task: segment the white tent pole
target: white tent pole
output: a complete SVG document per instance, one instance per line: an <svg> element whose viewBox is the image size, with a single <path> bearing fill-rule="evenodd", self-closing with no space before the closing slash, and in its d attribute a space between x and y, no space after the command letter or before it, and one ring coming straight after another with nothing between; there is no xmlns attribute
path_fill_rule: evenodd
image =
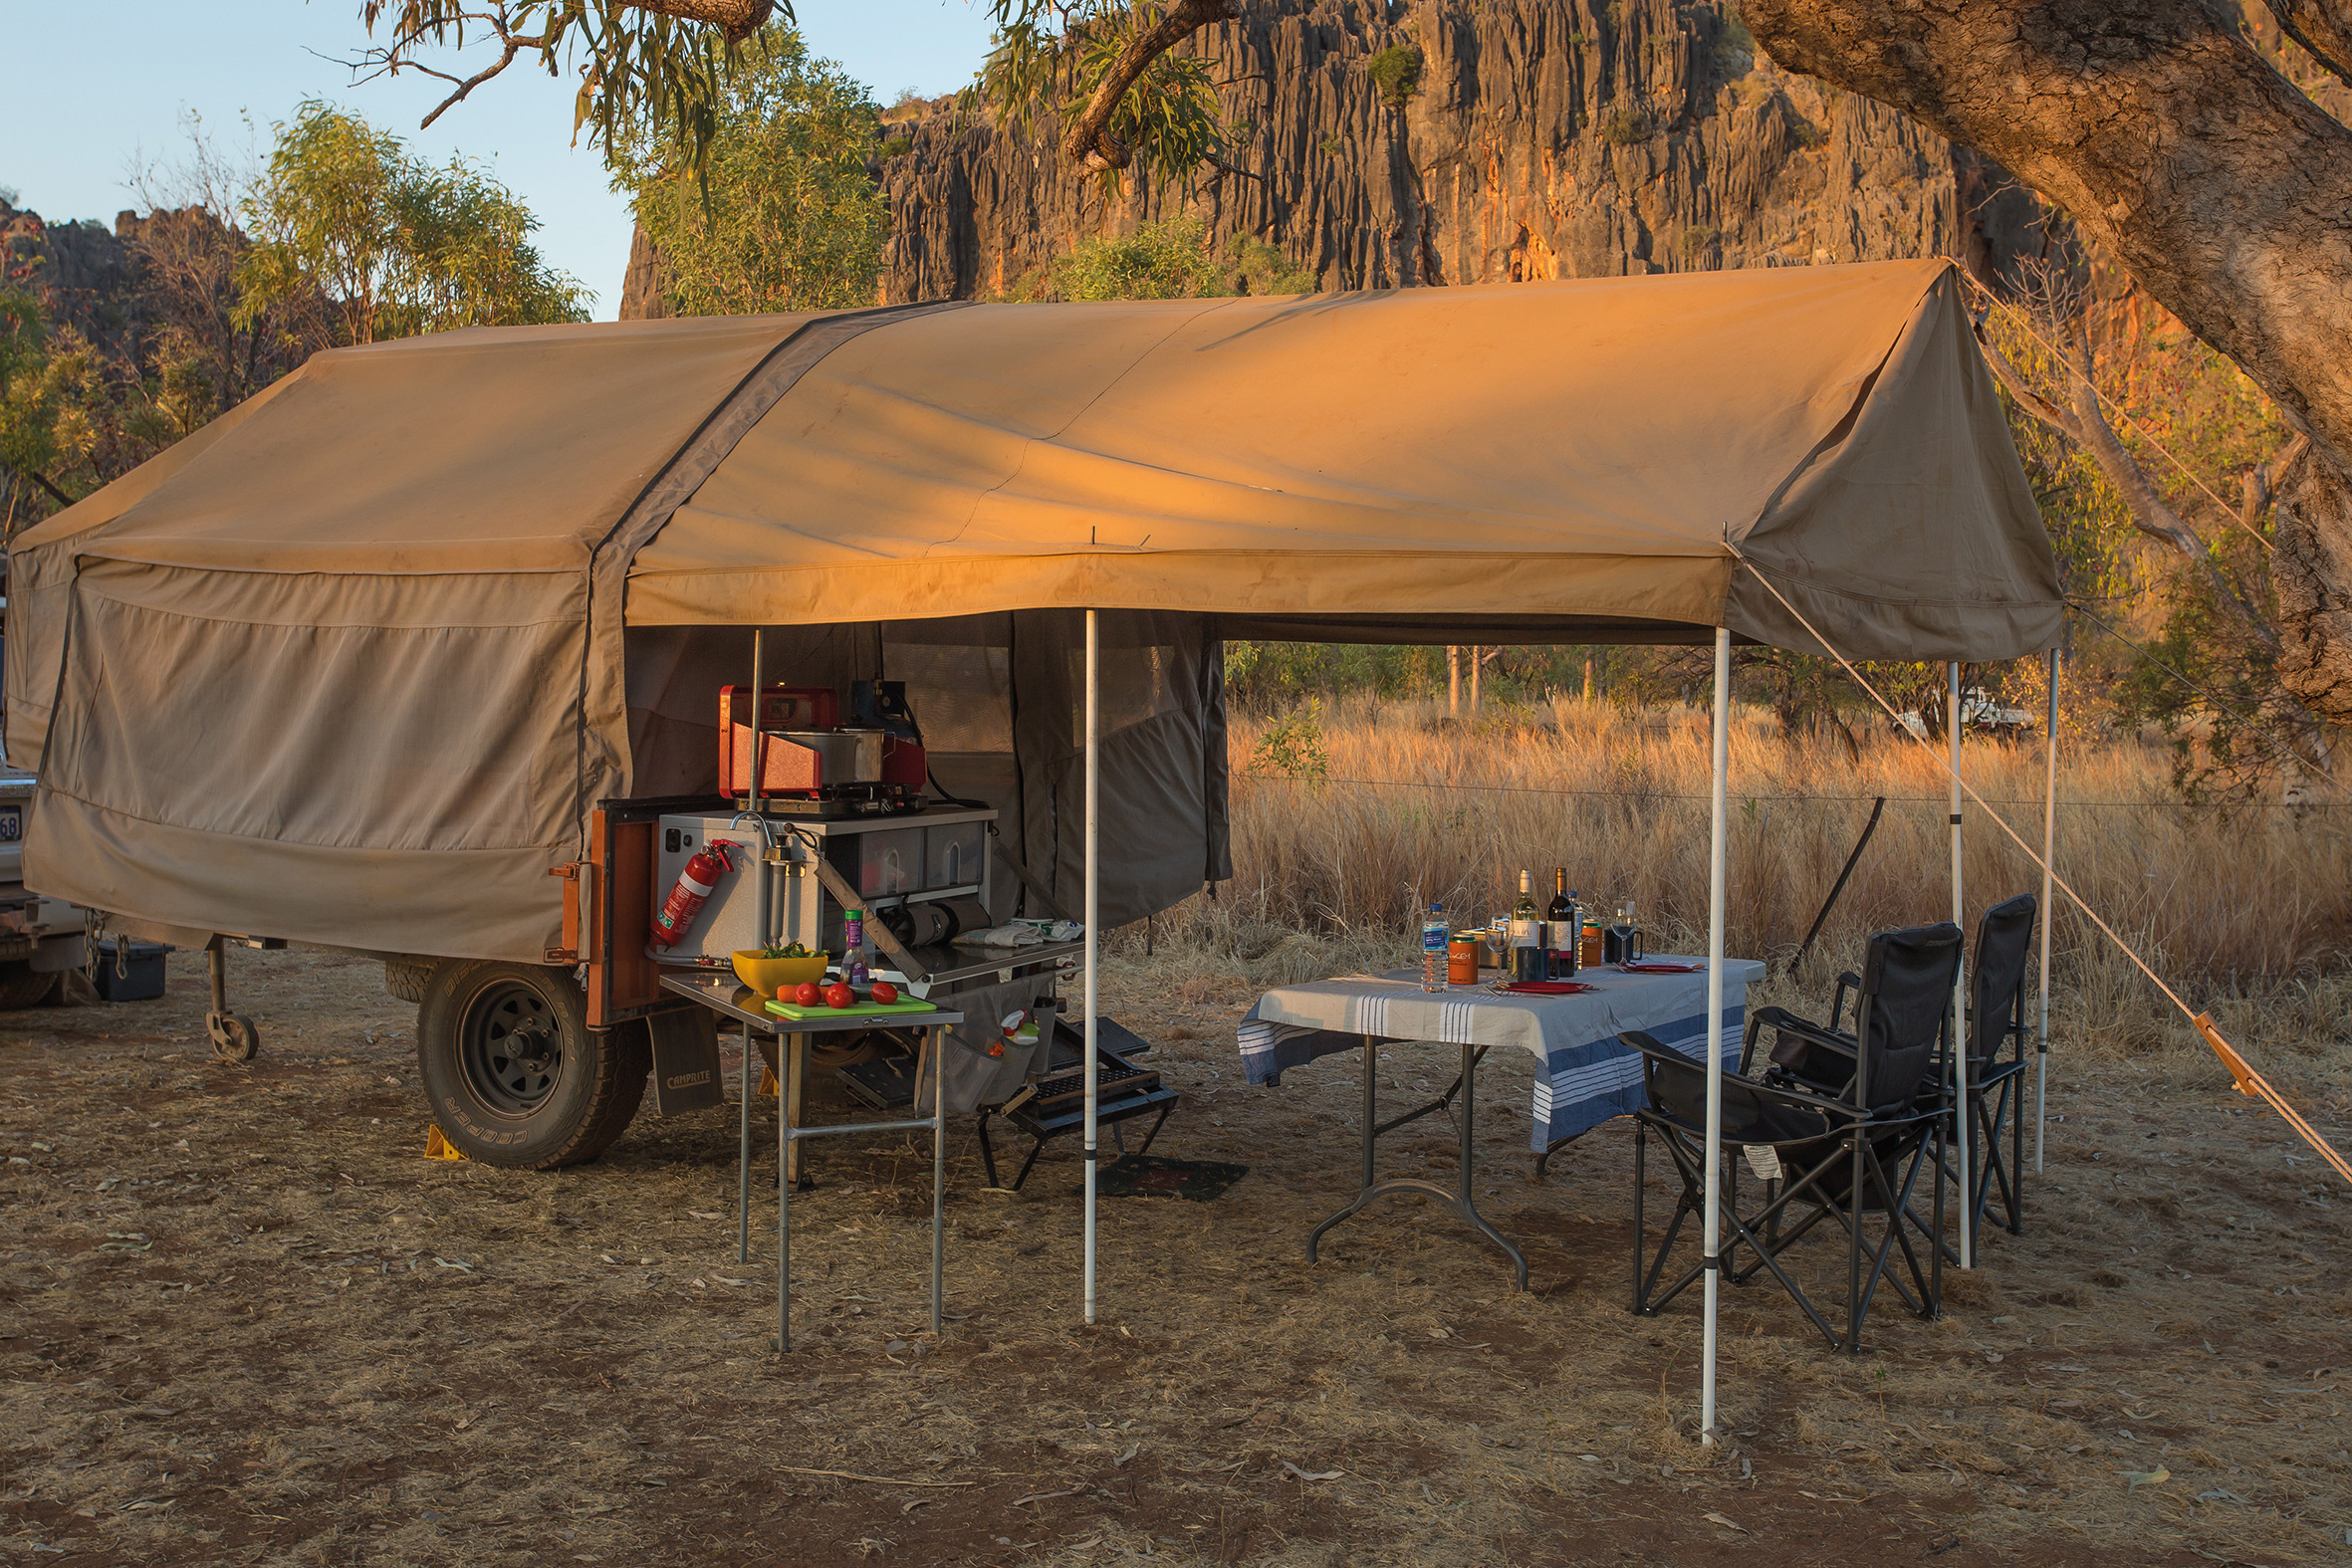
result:
<svg viewBox="0 0 2352 1568"><path fill-rule="evenodd" d="M1084 1198L1084 1322L1093 1324L1095 1317L1096 1170L1098 1156L1097 966L1098 863L1097 859L1098 744L1098 612L1089 608L1085 614L1085 643L1083 836L1084 877L1083 920L1084 1012L1083 1016Z"/></svg>
<svg viewBox="0 0 2352 1568"><path fill-rule="evenodd" d="M1973 1214L1970 1160L1972 1114L1967 1097L1971 1080L1965 1010L1966 955L1963 886L1963 837L1960 772L1963 719L1960 662L1948 663L1948 737L1951 776L1950 820L1952 919L1964 931L1963 960L1957 972L1952 1002L1952 1036L1954 1044L1955 1129L1957 1136L1955 1158L1960 1191L1960 1267L1973 1268Z"/></svg>
<svg viewBox="0 0 2352 1568"><path fill-rule="evenodd" d="M2047 712L2045 732L2046 765L2039 945L2039 1023L2037 1045L2035 1171L2040 1174L2043 1167L2044 1133L2046 1125L2046 1065L2049 1037L2051 924L2054 917L2052 878L2054 858L2056 756L2059 710L2059 650L2054 645L2048 652Z"/></svg>
<svg viewBox="0 0 2352 1568"><path fill-rule="evenodd" d="M1705 1309L1703 1377L1702 1442L1710 1446L1716 1442L1720 1206L1722 1150L1723 973L1725 960L1727 801L1731 668L1729 629L1720 626L1716 632L1712 762L1709 936L1707 979L1706 1073L1706 1167L1703 1233Z"/></svg>

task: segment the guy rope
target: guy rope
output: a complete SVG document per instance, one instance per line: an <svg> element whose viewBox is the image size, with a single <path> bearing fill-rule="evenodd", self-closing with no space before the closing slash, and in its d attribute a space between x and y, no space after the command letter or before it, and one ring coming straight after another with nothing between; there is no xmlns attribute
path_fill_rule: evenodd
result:
<svg viewBox="0 0 2352 1568"><path fill-rule="evenodd" d="M2104 935L2177 1007L2230 1070L2240 1093L2265 1101L2347 1182L2352 1184L2352 1167L2223 1036L2208 1012L2193 1009L2113 928L1963 779L1923 736L1913 733L1911 738L1923 749L2081 912ZM1725 547L1795 620L1906 733L1895 708L1737 547L1726 541Z"/></svg>

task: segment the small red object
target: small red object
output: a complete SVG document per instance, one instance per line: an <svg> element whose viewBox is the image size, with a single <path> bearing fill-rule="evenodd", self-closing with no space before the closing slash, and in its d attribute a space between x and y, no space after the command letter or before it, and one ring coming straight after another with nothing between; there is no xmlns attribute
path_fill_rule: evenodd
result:
<svg viewBox="0 0 2352 1568"><path fill-rule="evenodd" d="M1563 996L1589 992L1596 989L1587 983L1568 981L1521 981L1504 984L1496 989L1507 994L1545 996Z"/></svg>
<svg viewBox="0 0 2352 1568"><path fill-rule="evenodd" d="M789 999L781 998L779 1000L789 1000L804 1008L822 1005L823 988L815 982L804 982L790 989L792 994Z"/></svg>
<svg viewBox="0 0 2352 1568"><path fill-rule="evenodd" d="M871 1001L878 1005L887 1005L895 1003L898 999L896 988L886 982L875 982L871 988Z"/></svg>
<svg viewBox="0 0 2352 1568"><path fill-rule="evenodd" d="M1648 962L1634 962L1616 966L1622 973L1637 974L1678 974L1703 972L1706 966L1702 964L1691 964Z"/></svg>
<svg viewBox="0 0 2352 1568"><path fill-rule="evenodd" d="M650 943L666 948L682 940L692 927L704 903L716 889L720 878L734 870L731 851L741 847L730 840L709 840L687 862L653 922Z"/></svg>
<svg viewBox="0 0 2352 1568"><path fill-rule="evenodd" d="M851 987L845 983L837 982L825 989L823 1000L826 1006L837 1008L846 1008L856 1005L855 995Z"/></svg>

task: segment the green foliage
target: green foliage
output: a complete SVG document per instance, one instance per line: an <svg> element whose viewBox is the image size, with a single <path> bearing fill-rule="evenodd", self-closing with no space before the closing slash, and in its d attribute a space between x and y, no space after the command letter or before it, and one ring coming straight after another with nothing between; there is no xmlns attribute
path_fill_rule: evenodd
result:
<svg viewBox="0 0 2352 1568"><path fill-rule="evenodd" d="M77 335L50 332L39 300L21 289L0 290L0 465L13 475L38 476L71 495L76 491L68 474L97 445L104 389L93 352ZM11 503L18 502L15 485L8 485Z"/></svg>
<svg viewBox="0 0 2352 1568"><path fill-rule="evenodd" d="M1296 780L1320 780L1328 776L1330 759L1322 731L1322 703L1318 697L1270 726L1254 749L1250 764L1252 771L1275 774Z"/></svg>
<svg viewBox="0 0 2352 1568"><path fill-rule="evenodd" d="M360 19L372 38L380 26L385 42L369 51L366 64L386 74L419 67L419 57L436 48L464 48L470 39L503 50L506 62L521 56L551 77L578 72L574 133L588 128L591 141L608 147L639 129L672 148L684 166L700 169L715 131L726 85L738 69L757 62L765 35L731 36L723 26L666 15L656 7L619 0L510 0L488 9L476 0L363 0ZM793 8L786 2L775 9L790 22Z"/></svg>
<svg viewBox="0 0 2352 1568"><path fill-rule="evenodd" d="M995 45L975 85L960 97L960 107L970 113L993 107L1019 135L1034 135L1043 123L1073 124L1127 44L1160 24L1166 8L1153 0L988 0L999 24ZM1177 180L1189 187L1203 165L1218 161L1232 138L1218 102L1209 60L1199 54L1171 51L1156 55L1121 98L1106 126L1108 134L1132 152L1132 166L1157 189ZM1116 188L1123 170L1103 169L1104 184Z"/></svg>
<svg viewBox="0 0 2352 1568"><path fill-rule="evenodd" d="M1384 103L1393 108L1402 107L1419 88L1424 59L1423 51L1416 45L1400 43L1379 51L1368 60L1366 68Z"/></svg>
<svg viewBox="0 0 2352 1568"><path fill-rule="evenodd" d="M1207 297L1229 294L1220 271L1206 247L1199 219L1182 217L1141 226L1130 234L1084 240L1052 266L1053 284L1061 299L1069 301L1102 301Z"/></svg>
<svg viewBox="0 0 2352 1568"><path fill-rule="evenodd" d="M1142 225L1125 235L1084 240L1049 266L1046 292L1058 300L1078 302L1299 294L1315 290L1314 275L1294 268L1277 247L1249 236L1239 237L1222 257L1210 250L1201 220L1187 215Z"/></svg>
<svg viewBox="0 0 2352 1568"><path fill-rule="evenodd" d="M616 187L632 193L635 213L672 268L668 303L681 316L851 308L874 303L887 223L886 201L865 168L879 132L879 112L864 90L831 62L813 59L796 33L782 26L769 28L755 64L733 76L718 113L701 178L672 161L662 140L650 130L629 132L607 149Z"/></svg>
<svg viewBox="0 0 2352 1568"><path fill-rule="evenodd" d="M262 312L310 297L322 298L341 342L359 343L462 327L586 320L584 292L575 281L546 267L528 239L538 222L509 192L461 158L439 169L409 157L400 139L325 103L305 102L292 124L281 126L265 175L245 208L255 242L238 267L238 325L250 325Z"/></svg>

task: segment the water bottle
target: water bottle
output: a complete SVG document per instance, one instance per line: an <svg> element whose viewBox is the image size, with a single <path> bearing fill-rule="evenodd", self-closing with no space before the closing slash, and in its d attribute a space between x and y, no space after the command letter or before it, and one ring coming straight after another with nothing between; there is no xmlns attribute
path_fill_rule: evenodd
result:
<svg viewBox="0 0 2352 1568"><path fill-rule="evenodd" d="M1422 928L1423 968L1423 988L1426 993L1441 993L1448 990L1448 945L1450 930L1442 904L1431 904Z"/></svg>

